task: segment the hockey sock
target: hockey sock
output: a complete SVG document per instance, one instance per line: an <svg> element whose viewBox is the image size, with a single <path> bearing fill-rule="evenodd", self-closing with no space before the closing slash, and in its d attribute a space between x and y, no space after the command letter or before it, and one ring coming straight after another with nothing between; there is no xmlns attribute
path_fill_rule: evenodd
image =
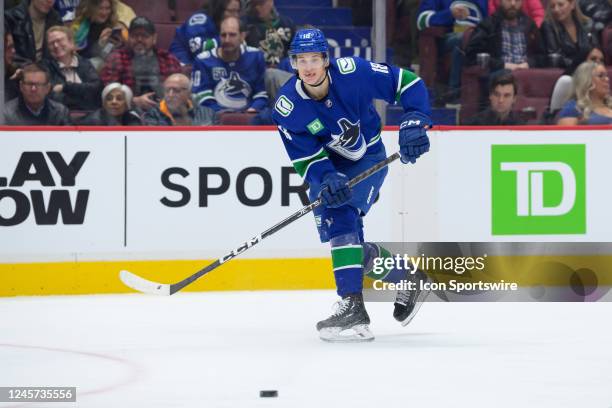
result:
<svg viewBox="0 0 612 408"><path fill-rule="evenodd" d="M350 294L361 293L363 288L363 248L356 233L348 233L331 239L331 251L334 273L338 295L344 297Z"/></svg>

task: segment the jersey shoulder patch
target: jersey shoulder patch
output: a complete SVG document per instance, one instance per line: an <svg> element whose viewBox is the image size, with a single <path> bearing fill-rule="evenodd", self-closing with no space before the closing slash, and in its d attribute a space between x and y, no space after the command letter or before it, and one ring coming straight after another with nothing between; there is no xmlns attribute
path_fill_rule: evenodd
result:
<svg viewBox="0 0 612 408"><path fill-rule="evenodd" d="M197 13L190 17L188 24L191 26L196 25L201 25L205 24L208 18L206 14L201 13Z"/></svg>
<svg viewBox="0 0 612 408"><path fill-rule="evenodd" d="M280 115L284 117L288 117L290 115L294 108L294 104L289 98L284 95L281 95L277 100L275 104L275 109Z"/></svg>
<svg viewBox="0 0 612 408"><path fill-rule="evenodd" d="M343 74L349 74L356 71L356 63L354 58L350 57L344 57L336 60L336 64L340 73Z"/></svg>
<svg viewBox="0 0 612 408"><path fill-rule="evenodd" d="M250 46L246 46L246 51L249 52L260 52L261 50L259 48Z"/></svg>

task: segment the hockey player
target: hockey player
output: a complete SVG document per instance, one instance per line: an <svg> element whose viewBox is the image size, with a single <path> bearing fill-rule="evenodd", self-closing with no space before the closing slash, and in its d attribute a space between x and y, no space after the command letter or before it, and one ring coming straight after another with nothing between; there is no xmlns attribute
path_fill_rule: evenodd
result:
<svg viewBox="0 0 612 408"><path fill-rule="evenodd" d="M387 173L386 168L351 188L347 187L349 180L387 156L381 138L381 121L373 105L373 98L401 103L405 111L401 122L399 139L401 159L404 163L413 163L428 150L430 145L426 130L431 124L427 91L421 79L409 71L389 65L370 62L356 57L342 58L330 62L327 40L319 29L305 29L297 32L291 44L289 52L292 66L298 73L282 87L274 106L273 116L288 154L296 170L310 185L309 194L311 201L321 197L323 205L314 210L314 214L321 241L330 243L337 292L341 299L337 304L337 310L327 319L318 322L317 327L321 339L329 341L366 341L375 339L369 328L370 320L363 302L363 265L368 263L371 257L379 255L380 249L364 242L363 219L375 199ZM417 291L397 302L394 317L407 324L418 308L417 303L423 298Z"/></svg>

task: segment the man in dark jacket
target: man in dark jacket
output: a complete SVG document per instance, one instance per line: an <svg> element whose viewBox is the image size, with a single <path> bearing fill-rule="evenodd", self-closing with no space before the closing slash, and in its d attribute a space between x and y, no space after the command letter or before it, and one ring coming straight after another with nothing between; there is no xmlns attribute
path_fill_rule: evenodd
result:
<svg viewBox="0 0 612 408"><path fill-rule="evenodd" d="M517 86L514 76L510 73L497 75L491 82L489 95L490 107L464 122L465 125L484 126L511 126L524 124L524 121L515 114L512 110L515 102L516 102Z"/></svg>
<svg viewBox="0 0 612 408"><path fill-rule="evenodd" d="M498 11L481 22L476 28L470 39L466 49L466 58L468 66L477 64L477 53L489 53L489 68L492 72L504 69L512 71L516 69L523 69L542 65L543 48L538 29L534 21L524 14L521 10L523 0L501 0L500 7Z"/></svg>
<svg viewBox="0 0 612 408"><path fill-rule="evenodd" d="M194 104L192 100L191 87L189 78L183 74L173 74L164 81L164 97L158 106L147 111L144 116L144 121L146 125L157 126L195 126L212 125L216 123L216 114L211 108Z"/></svg>
<svg viewBox="0 0 612 408"><path fill-rule="evenodd" d="M48 98L50 87L50 77L48 71L37 63L33 63L28 65L24 66L20 83L20 87L21 95L5 104L4 111L6 125L28 125L32 126L59 125L70 125L69 111L65 106Z"/></svg>
<svg viewBox="0 0 612 408"><path fill-rule="evenodd" d="M46 41L45 34L48 28L55 25L63 25L59 15L53 8L54 0L23 0L20 4L5 13L5 30L12 33L16 49L15 62L18 66L22 66L28 63L39 61L44 57L49 57Z"/></svg>
<svg viewBox="0 0 612 408"><path fill-rule="evenodd" d="M102 83L96 70L89 60L77 54L72 30L64 26L54 26L47 31L47 41L51 58L43 60L43 63L50 72L52 91L50 97L54 100L62 103L72 110L93 110L100 107L100 93L102 89Z"/></svg>

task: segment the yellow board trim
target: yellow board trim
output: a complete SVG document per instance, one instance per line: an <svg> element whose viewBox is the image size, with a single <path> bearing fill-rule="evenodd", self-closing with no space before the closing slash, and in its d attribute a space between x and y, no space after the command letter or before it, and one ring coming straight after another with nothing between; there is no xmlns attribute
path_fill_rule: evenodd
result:
<svg viewBox="0 0 612 408"><path fill-rule="evenodd" d="M67 295L124 293L134 292L119 281L119 271L125 269L151 280L166 283L176 282L192 274L213 261L209 260L164 260L160 261L113 261L0 264L0 296ZM286 259L237 259L223 265L187 287L183 291L279 290L335 289L331 258L290 258ZM522 287L541 285L566 286L577 272L579 276L593 276L583 272L588 269L596 276L598 285L612 285L612 255L587 255L559 256L492 256L487 258L485 272L459 274L449 273L435 274L437 280L444 281L455 279L459 281L498 281L515 282ZM369 287L372 282L368 277L364 286Z"/></svg>
<svg viewBox="0 0 612 408"><path fill-rule="evenodd" d="M214 260L165 260L163 261L118 261L0 264L0 296L65 295L132 293L132 289L126 287L119 279L119 270L126 269L147 279L165 283L172 283L189 276ZM260 290L331 289L335 287L330 259L306 258L302 259L250 259L234 260L218 268L184 289L184 291Z"/></svg>

